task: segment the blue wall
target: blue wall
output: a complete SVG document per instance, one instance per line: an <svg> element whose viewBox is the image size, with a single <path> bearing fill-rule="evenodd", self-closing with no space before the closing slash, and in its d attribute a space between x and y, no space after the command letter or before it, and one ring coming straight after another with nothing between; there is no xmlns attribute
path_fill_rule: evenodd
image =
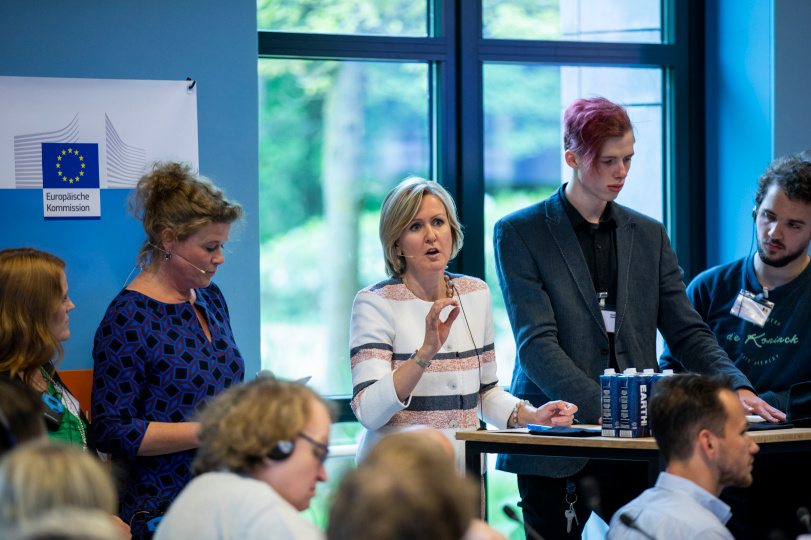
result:
<svg viewBox="0 0 811 540"><path fill-rule="evenodd" d="M811 50L811 34L808 30L811 19L811 3L807 0L779 0L774 3L775 19L774 23L775 45L774 57L775 83L775 105L774 109L775 129L774 144L775 156L811 149L811 131L808 126L811 121L811 99L808 92L811 87L811 71L808 64Z"/></svg>
<svg viewBox="0 0 811 540"><path fill-rule="evenodd" d="M251 378L260 368L258 197L257 56L256 8L255 0L148 0L139 2L71 0L39 0L34 2L8 1L0 2L0 76L14 76L125 79L182 80L188 76L198 81L199 169L245 207L247 219L242 231L232 231L224 265L215 279L228 299L236 339L246 361L246 376ZM66 261L70 295L77 307L71 314L71 335L62 369L92 368L92 338L104 312L130 273L143 233L139 223L124 214L128 190L102 190L102 220L77 222L43 221L42 190L0 190L0 247L31 246L54 253Z"/></svg>
<svg viewBox="0 0 811 540"><path fill-rule="evenodd" d="M773 157L774 111L773 72L773 9L771 0L719 0L707 3L706 35L707 191L707 265L712 266L743 256L749 252L753 234L752 206L758 178Z"/></svg>
<svg viewBox="0 0 811 540"><path fill-rule="evenodd" d="M720 0L707 3L706 49L707 171L707 261L709 267L749 254L753 236L752 210L758 178L773 158L811 148L811 99L807 96L811 82L811 72L808 68L808 53L811 49L811 34L807 30L811 17L811 3L807 0Z"/></svg>

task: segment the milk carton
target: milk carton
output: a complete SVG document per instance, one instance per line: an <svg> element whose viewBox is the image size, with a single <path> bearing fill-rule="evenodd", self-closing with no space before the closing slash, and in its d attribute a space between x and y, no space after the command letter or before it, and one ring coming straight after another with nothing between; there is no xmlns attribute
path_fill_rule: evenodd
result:
<svg viewBox="0 0 811 540"><path fill-rule="evenodd" d="M643 436L639 434L644 431L641 426L640 413L640 382L641 378L635 368L628 368L618 377L619 397L619 404L620 408L618 432L620 437L627 438L633 438Z"/></svg>
<svg viewBox="0 0 811 540"><path fill-rule="evenodd" d="M651 385L651 381L655 378L656 374L653 369L645 369L642 374L637 374L639 389L639 418L640 428L636 436L639 437L646 437L650 435L648 416L648 404L650 396Z"/></svg>
<svg viewBox="0 0 811 540"><path fill-rule="evenodd" d="M604 374L600 376L601 392L602 436L616 437L618 433L618 418L619 406L618 402L619 394L617 385L618 379L616 372L612 367L604 370Z"/></svg>

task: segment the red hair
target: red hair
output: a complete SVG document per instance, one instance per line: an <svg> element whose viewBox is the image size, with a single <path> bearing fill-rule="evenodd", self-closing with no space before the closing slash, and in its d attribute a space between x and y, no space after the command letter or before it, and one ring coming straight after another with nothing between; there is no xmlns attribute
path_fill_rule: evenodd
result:
<svg viewBox="0 0 811 540"><path fill-rule="evenodd" d="M572 150L580 157L586 170L590 170L594 168L599 157L600 150L607 139L614 137L621 137L633 129L630 119L625 108L602 97L598 97L590 99L579 99L573 102L566 110L564 114L564 151Z"/></svg>

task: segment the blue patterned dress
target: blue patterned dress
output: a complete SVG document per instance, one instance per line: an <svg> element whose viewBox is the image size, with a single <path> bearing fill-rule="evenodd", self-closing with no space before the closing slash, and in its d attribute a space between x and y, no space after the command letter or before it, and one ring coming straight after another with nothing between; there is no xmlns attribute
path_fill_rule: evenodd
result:
<svg viewBox="0 0 811 540"><path fill-rule="evenodd" d="M234 341L226 303L219 288L213 283L206 288L197 290L196 308L206 316L211 335L210 343L206 337L191 303L164 304L135 291L122 290L111 303L95 335L93 352L94 376L92 395L92 426L99 450L112 454L115 471L121 475L121 518L132 525L133 538L149 537L147 521L164 509L190 480L194 450L149 457L135 457L150 422L181 422L193 420L198 408L233 384L243 380L244 362Z"/></svg>

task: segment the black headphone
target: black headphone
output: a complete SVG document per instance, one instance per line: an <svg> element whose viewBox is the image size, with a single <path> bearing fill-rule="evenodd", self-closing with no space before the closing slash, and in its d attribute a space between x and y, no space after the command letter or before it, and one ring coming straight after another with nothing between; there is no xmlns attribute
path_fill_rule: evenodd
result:
<svg viewBox="0 0 811 540"><path fill-rule="evenodd" d="M752 214L753 220L756 220L757 216L758 206L754 206L753 209Z"/></svg>
<svg viewBox="0 0 811 540"><path fill-rule="evenodd" d="M294 448L294 442L289 440L282 440L277 443L271 450L267 455L268 458L275 461L280 461L284 460L288 458L292 455Z"/></svg>

